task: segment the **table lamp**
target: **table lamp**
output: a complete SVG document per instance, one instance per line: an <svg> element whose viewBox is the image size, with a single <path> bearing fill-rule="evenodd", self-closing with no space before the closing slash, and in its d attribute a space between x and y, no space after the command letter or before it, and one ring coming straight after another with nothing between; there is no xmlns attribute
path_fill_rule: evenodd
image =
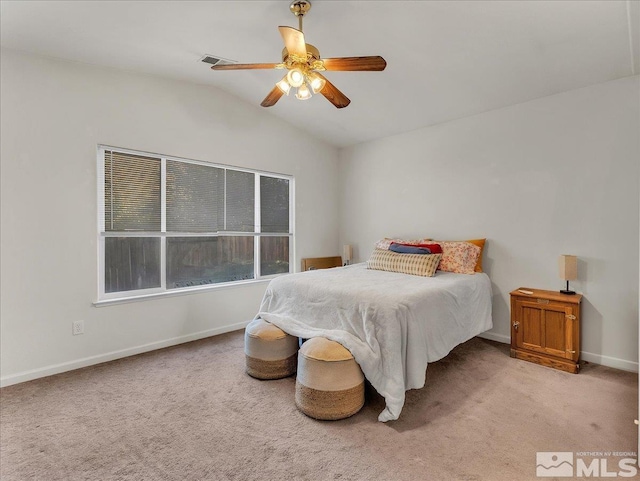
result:
<svg viewBox="0 0 640 481"><path fill-rule="evenodd" d="M352 256L353 253L351 245L344 245L343 248L343 265L346 266L351 264Z"/></svg>
<svg viewBox="0 0 640 481"><path fill-rule="evenodd" d="M569 280L577 280L577 257L572 255L561 255L559 258L559 272L560 278L566 281L566 289L560 290L560 293L567 295L572 295L576 292L569 289Z"/></svg>

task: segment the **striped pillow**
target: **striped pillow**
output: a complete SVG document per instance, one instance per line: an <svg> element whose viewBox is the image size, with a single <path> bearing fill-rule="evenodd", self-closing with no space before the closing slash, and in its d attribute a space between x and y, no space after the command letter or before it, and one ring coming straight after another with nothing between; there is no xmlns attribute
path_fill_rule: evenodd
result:
<svg viewBox="0 0 640 481"><path fill-rule="evenodd" d="M430 277L434 276L443 254L401 254L385 249L380 249L376 248L367 263L367 267L370 269L394 272L415 275Z"/></svg>

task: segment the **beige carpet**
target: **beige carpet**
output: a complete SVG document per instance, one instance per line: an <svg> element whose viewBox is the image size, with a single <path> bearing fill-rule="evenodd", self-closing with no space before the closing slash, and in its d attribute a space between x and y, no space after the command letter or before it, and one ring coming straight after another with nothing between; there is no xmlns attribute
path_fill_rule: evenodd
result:
<svg viewBox="0 0 640 481"><path fill-rule="evenodd" d="M509 358L508 346L476 338L458 347L443 360L429 366L426 388L409 392L400 420L384 424L376 421L384 401L370 388L364 410L346 421L316 422L297 411L294 404L294 378L274 381L258 381L244 374L243 335L241 331L1 389L0 393L0 476L2 481L25 480L344 480L536 480L536 452L636 451L637 375L588 364L578 376Z"/></svg>

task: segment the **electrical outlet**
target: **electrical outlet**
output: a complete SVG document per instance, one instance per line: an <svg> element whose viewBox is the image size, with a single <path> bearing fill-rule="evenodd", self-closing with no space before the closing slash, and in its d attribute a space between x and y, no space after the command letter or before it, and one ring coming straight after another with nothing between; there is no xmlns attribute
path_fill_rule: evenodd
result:
<svg viewBox="0 0 640 481"><path fill-rule="evenodd" d="M72 331L73 335L80 335L84 333L84 321L80 320L78 321L74 321L72 325Z"/></svg>

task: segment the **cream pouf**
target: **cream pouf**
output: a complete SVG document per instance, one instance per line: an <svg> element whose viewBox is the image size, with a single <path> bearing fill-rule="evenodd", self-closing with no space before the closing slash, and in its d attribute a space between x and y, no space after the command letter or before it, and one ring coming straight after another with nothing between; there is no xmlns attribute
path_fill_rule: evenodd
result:
<svg viewBox="0 0 640 481"><path fill-rule="evenodd" d="M250 376L260 379L278 379L293 375L296 371L297 352L299 344L297 338L286 333L274 325L261 319L255 319L245 328L245 345L246 371Z"/></svg>
<svg viewBox="0 0 640 481"><path fill-rule="evenodd" d="M323 420L336 420L346 418L358 412L364 404L364 376L359 366L350 352L339 343L321 337L317 337L304 342L298 353L298 369L296 383L295 402L299 410L313 418Z"/></svg>

